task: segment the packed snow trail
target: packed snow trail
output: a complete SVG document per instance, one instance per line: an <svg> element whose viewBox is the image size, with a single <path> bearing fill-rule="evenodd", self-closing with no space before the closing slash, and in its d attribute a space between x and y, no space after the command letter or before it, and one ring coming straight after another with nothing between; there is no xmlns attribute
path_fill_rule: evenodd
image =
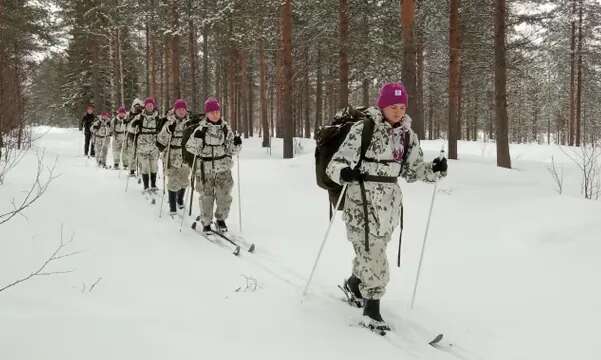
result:
<svg viewBox="0 0 601 360"><path fill-rule="evenodd" d="M0 227L0 285L32 271L57 245L61 223L67 235L76 234L70 250L83 252L54 265L51 270L75 270L70 274L34 279L0 295L0 359L180 359L212 357L225 358L304 359L308 358L381 359L595 359L599 355L593 331L601 319L597 310L601 300L599 291L591 288L601 270L598 260L601 207L598 203L554 195L551 180L545 170L547 150L519 146L511 149L522 156L514 171L494 168L494 159L477 144L461 144L463 161L450 163L451 175L440 185L415 311L408 308L432 187L425 184L402 184L407 205L401 269L392 269L391 282L381 311L395 331L382 338L356 326L361 311L347 306L336 286L349 272L352 253L341 222L335 224L306 302L300 304L300 295L328 221L326 195L314 185L312 145L306 141L295 160L279 160L281 146L275 144L272 160L257 138L245 140L241 157L244 238L257 244L256 253L236 257L190 230L191 217L180 234L178 221L165 216L159 219L157 206L150 206L141 194L141 186L130 179L128 193L124 192L126 178L117 171L96 168L94 160L81 156L83 136L78 131L54 129L37 144L47 149L49 158L59 154L58 177L45 196L22 216ZM29 185L34 157L29 154L0 189L2 206ZM432 348L426 342L442 331L450 350ZM424 143L427 158L437 155L441 142ZM235 199L228 225L234 232L238 227ZM390 243L389 260L395 259L396 244ZM567 176L566 186L575 180Z"/></svg>

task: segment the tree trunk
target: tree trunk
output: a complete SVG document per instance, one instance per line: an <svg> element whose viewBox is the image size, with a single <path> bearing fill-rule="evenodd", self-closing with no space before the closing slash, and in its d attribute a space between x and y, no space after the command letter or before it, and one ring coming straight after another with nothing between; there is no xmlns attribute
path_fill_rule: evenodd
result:
<svg viewBox="0 0 601 360"><path fill-rule="evenodd" d="M321 54L322 52L321 47L318 43L317 48L316 71L316 80L315 103L315 125L314 129L317 130L322 124L322 117L323 119L322 110L322 90L323 84L322 73ZM315 130L315 135L317 132Z"/></svg>
<svg viewBox="0 0 601 360"><path fill-rule="evenodd" d="M496 134L497 156L497 165L500 167L511 168L511 162L508 138L508 121L506 97L506 72L507 68L506 63L506 40L505 36L506 0L496 0L495 13L495 89L496 111Z"/></svg>
<svg viewBox="0 0 601 360"><path fill-rule="evenodd" d="M203 27L203 84L202 97L200 102L202 103L206 100L210 93L209 90L209 68L208 45L208 28L206 24ZM204 112L204 108L200 111Z"/></svg>
<svg viewBox="0 0 601 360"><path fill-rule="evenodd" d="M450 0L449 44L449 55L450 59L449 66L449 98L448 131L449 145L448 154L450 159L457 159L457 142L459 134L457 120L458 122L459 102L459 97L461 58L461 38L460 29L461 29L459 12L460 0Z"/></svg>
<svg viewBox="0 0 601 360"><path fill-rule="evenodd" d="M267 88L266 75L267 77L267 71L265 55L265 41L262 36L259 40L259 51L260 73L260 91L260 108L262 131L263 140L262 145L264 147L270 147L270 132L268 120Z"/></svg>
<svg viewBox="0 0 601 360"><path fill-rule="evenodd" d="M124 82L123 62L122 55L122 44L120 30L121 29L117 28L117 53L119 64L119 72L120 94L120 105L125 106Z"/></svg>
<svg viewBox="0 0 601 360"><path fill-rule="evenodd" d="M423 117L418 116L417 99L416 69L417 65L416 52L415 29L415 0L401 0L401 22L403 46L403 61L402 74L403 82L407 90L409 97L407 112L413 119L412 126L413 129L421 139L424 135L424 130Z"/></svg>
<svg viewBox="0 0 601 360"><path fill-rule="evenodd" d="M417 72L416 103L416 107L413 112L414 116L414 122L417 127L416 129L421 139L425 139L424 107L424 89L423 91L424 83L424 47L422 35L420 30L417 36ZM415 127L412 123L412 126L415 130Z"/></svg>
<svg viewBox="0 0 601 360"><path fill-rule="evenodd" d="M282 54L281 62L282 66L284 83L282 87L282 107L284 119L278 119L278 121L283 120L285 124L285 132L283 148L283 155L284 159L293 158L293 136L292 109L291 88L293 79L292 62L292 0L284 0L281 9L281 32Z"/></svg>
<svg viewBox="0 0 601 360"><path fill-rule="evenodd" d="M197 54L196 49L197 43L196 36L196 32L192 15L192 1L188 0L188 14L189 40L188 38L190 64L191 70L191 90L192 92L189 106L189 110L193 112L195 110L198 103L197 75Z"/></svg>
<svg viewBox="0 0 601 360"><path fill-rule="evenodd" d="M575 134L576 110L575 81L576 61L575 59L576 25L575 19L576 15L576 0L570 0L571 4L571 25L570 48L570 82L569 105L570 114L568 128L568 145L573 147L574 143Z"/></svg>
<svg viewBox="0 0 601 360"><path fill-rule="evenodd" d="M576 102L576 119L575 124L576 130L575 134L576 142L575 140L576 146L581 146L581 130L582 100L582 50L583 34L582 30L583 12L583 0L579 0L579 12L578 35L578 52L577 69Z"/></svg>
<svg viewBox="0 0 601 360"><path fill-rule="evenodd" d="M348 106L349 88L348 90L349 76L348 49L349 47L349 7L348 0L340 0L339 3L339 95L338 106L341 108Z"/></svg>

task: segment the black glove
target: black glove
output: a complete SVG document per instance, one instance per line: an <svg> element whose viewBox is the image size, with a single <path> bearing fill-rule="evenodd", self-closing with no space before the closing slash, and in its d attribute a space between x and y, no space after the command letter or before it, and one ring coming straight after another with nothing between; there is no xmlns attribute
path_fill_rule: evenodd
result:
<svg viewBox="0 0 601 360"><path fill-rule="evenodd" d="M342 181L347 182L352 182L356 180L360 180L362 177L362 175L359 169L353 169L349 167L345 167L347 168L343 168L340 172L340 177Z"/></svg>
<svg viewBox="0 0 601 360"><path fill-rule="evenodd" d="M234 145L237 146L242 144L242 140L240 136L235 136L233 142Z"/></svg>
<svg viewBox="0 0 601 360"><path fill-rule="evenodd" d="M439 172L443 173L447 171L448 167L447 163L447 159L445 158L440 159L440 157L438 157L433 160L432 165L432 170L434 173Z"/></svg>
<svg viewBox="0 0 601 360"><path fill-rule="evenodd" d="M139 117L138 119L136 119L131 122L131 126L134 127L140 127L142 125L142 121Z"/></svg>
<svg viewBox="0 0 601 360"><path fill-rule="evenodd" d="M168 131L173 134L175 131L176 127L176 123L175 122L169 125L168 126Z"/></svg>

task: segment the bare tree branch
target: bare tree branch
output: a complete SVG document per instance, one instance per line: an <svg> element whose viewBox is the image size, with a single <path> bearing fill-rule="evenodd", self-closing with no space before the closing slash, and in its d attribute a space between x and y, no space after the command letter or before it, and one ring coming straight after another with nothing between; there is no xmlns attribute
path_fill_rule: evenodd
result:
<svg viewBox="0 0 601 360"><path fill-rule="evenodd" d="M55 173L58 157L55 160L52 166L45 168L44 163L45 155L45 151L41 150L36 152L37 160L37 166L35 178L31 186L24 197L18 202L13 198L11 202L12 206L12 210L9 211L0 215L0 225L7 222L30 206L38 200L39 200L49 187L50 183L58 177ZM47 173L46 179L42 177L46 169Z"/></svg>
<svg viewBox="0 0 601 360"><path fill-rule="evenodd" d="M47 267L53 263L59 260L78 254L80 252L73 252L65 254L61 254L62 251L73 242L74 236L73 234L69 241L65 242L63 238L63 225L61 225L60 236L60 242L56 249L52 253L41 265L38 269L32 272L28 275L24 277L14 281L4 286L0 287L0 292L4 291L8 289L24 282L38 276L48 276L64 274L72 272L74 270L68 270L46 271Z"/></svg>

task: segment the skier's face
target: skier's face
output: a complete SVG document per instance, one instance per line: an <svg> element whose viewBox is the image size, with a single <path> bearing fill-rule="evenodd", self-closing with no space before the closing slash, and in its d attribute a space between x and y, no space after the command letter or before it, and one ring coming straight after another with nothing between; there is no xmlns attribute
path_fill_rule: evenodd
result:
<svg viewBox="0 0 601 360"><path fill-rule="evenodd" d="M125 118L126 114L127 113L118 113L118 117L121 119Z"/></svg>
<svg viewBox="0 0 601 360"><path fill-rule="evenodd" d="M138 104L137 103L134 107L135 112L138 113L142 111L142 106Z"/></svg>
<svg viewBox="0 0 601 360"><path fill-rule="evenodd" d="M92 114L94 110L92 107L88 107L87 110L86 108L87 114Z"/></svg>
<svg viewBox="0 0 601 360"><path fill-rule="evenodd" d="M386 107L382 110L385 118L390 124L395 124L401 121L403 118L406 112L406 105L404 104L395 104L387 107Z"/></svg>
<svg viewBox="0 0 601 360"><path fill-rule="evenodd" d="M147 103L145 106L145 108L148 113L152 113L154 110L154 104L150 103Z"/></svg>
<svg viewBox="0 0 601 360"><path fill-rule="evenodd" d="M221 117L221 115L220 111L213 111L206 114L209 121L213 122L214 123L219 121Z"/></svg>
<svg viewBox="0 0 601 360"><path fill-rule="evenodd" d="M184 108L179 108L175 110L175 112L176 116L181 119L187 116L187 110Z"/></svg>

